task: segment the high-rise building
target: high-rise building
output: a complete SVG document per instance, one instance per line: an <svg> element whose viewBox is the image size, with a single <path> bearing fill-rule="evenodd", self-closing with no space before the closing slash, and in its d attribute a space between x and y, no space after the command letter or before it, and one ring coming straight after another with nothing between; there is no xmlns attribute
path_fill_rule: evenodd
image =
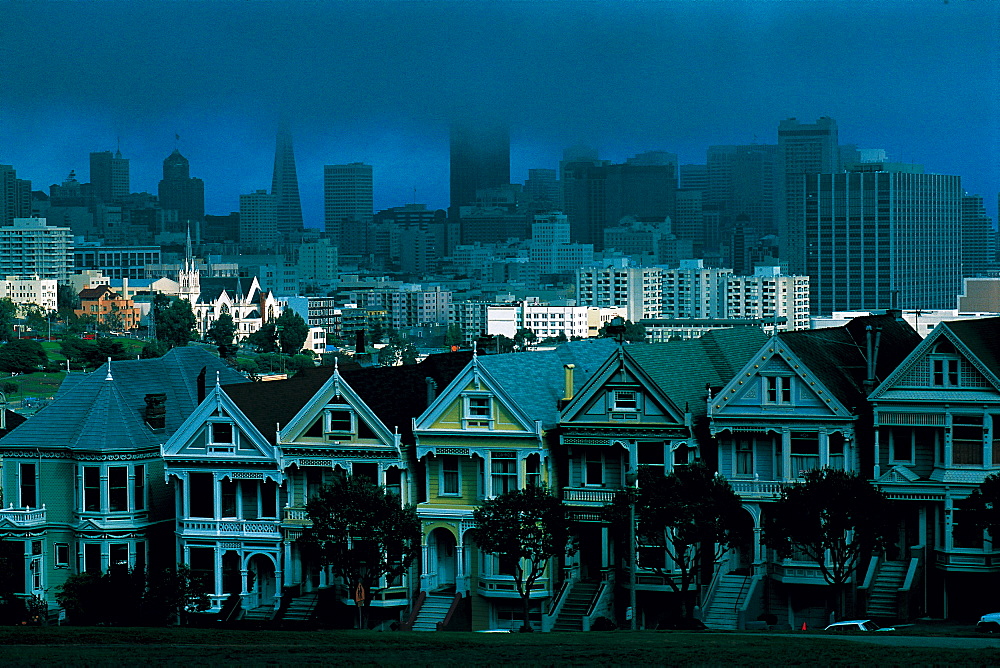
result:
<svg viewBox="0 0 1000 668"><path fill-rule="evenodd" d="M699 164L683 164L678 167L679 173L679 188L683 189L708 190L708 166Z"/></svg>
<svg viewBox="0 0 1000 668"><path fill-rule="evenodd" d="M732 230L738 217L746 215L748 234L761 236L775 232L774 208L775 174L777 145L753 144L741 145L710 146L707 152L708 184L706 203L719 206L722 228L719 232L725 239Z"/></svg>
<svg viewBox="0 0 1000 668"><path fill-rule="evenodd" d="M849 172L812 174L804 177L803 218L806 273L811 279L811 313L828 314L834 311L886 308L921 309L950 309L961 287L962 190L959 176L924 174L921 165L855 164Z"/></svg>
<svg viewBox="0 0 1000 668"><path fill-rule="evenodd" d="M102 202L108 202L119 201L130 193L129 160L122 157L121 152L117 151L113 154L109 151L90 153L90 181L94 196Z"/></svg>
<svg viewBox="0 0 1000 668"><path fill-rule="evenodd" d="M967 195L962 196L962 226L961 243L962 277L974 277L983 275L992 267L991 252L992 222L985 210L983 198L978 195Z"/></svg>
<svg viewBox="0 0 1000 668"><path fill-rule="evenodd" d="M576 277L577 299L579 305L606 308L623 307L626 311L626 319L635 322L644 319L661 317L662 309L662 269L655 267L640 267L630 266L627 260L612 260L607 266L592 266L578 268Z"/></svg>
<svg viewBox="0 0 1000 668"><path fill-rule="evenodd" d="M11 165L0 165L0 225L11 225L15 218L31 216L31 181L17 178L16 171Z"/></svg>
<svg viewBox="0 0 1000 668"><path fill-rule="evenodd" d="M725 318L745 318L757 320L774 320L776 330L804 330L810 327L809 289L810 281L808 276L783 274L779 266L760 266L755 268L753 276L731 275L726 278L725 301Z"/></svg>
<svg viewBox="0 0 1000 668"><path fill-rule="evenodd" d="M158 191L161 209L178 211L174 232L183 232L191 224L198 228L204 219L204 183L200 178L191 178L189 162L176 148L163 162L163 179L159 182Z"/></svg>
<svg viewBox="0 0 1000 668"><path fill-rule="evenodd" d="M0 226L0 276L36 275L41 279L54 279L58 281L66 282L72 270L74 260L73 253L72 233L69 227L48 226L45 218L15 218L10 225Z"/></svg>
<svg viewBox="0 0 1000 668"><path fill-rule="evenodd" d="M287 238L303 231L303 219L291 133L284 123L277 134L271 193L275 200L278 232Z"/></svg>
<svg viewBox="0 0 1000 668"><path fill-rule="evenodd" d="M372 224L374 207L373 202L373 166L358 162L346 164L324 166L324 196L325 230L327 234L336 243L340 255L364 255L367 250L368 227Z"/></svg>
<svg viewBox="0 0 1000 668"><path fill-rule="evenodd" d="M477 191L500 187L510 183L510 148L509 129L504 125L475 125L457 122L452 124L450 131L450 205L449 212L452 217L458 216L459 207L475 205L477 199Z"/></svg>
<svg viewBox="0 0 1000 668"><path fill-rule="evenodd" d="M703 259L687 259L681 261L678 267L662 268L662 317L670 319L684 318L705 319L717 319L725 317L725 295L726 279L732 275L732 269L726 268L705 267Z"/></svg>
<svg viewBox="0 0 1000 668"><path fill-rule="evenodd" d="M280 240L277 224L277 209L275 197L265 190L261 189L252 193L240 195L240 210L239 214L240 236L240 242L242 246L259 250L269 248Z"/></svg>
<svg viewBox="0 0 1000 668"><path fill-rule="evenodd" d="M781 257L793 274L804 273L806 251L805 247L803 194L806 175L838 172L840 167L837 124L832 118L822 117L814 124L803 124L792 118L779 122L776 173L777 185L775 201Z"/></svg>
<svg viewBox="0 0 1000 668"><path fill-rule="evenodd" d="M523 193L526 204L536 212L553 211L562 210L562 189L557 177L557 171L553 169L529 169L527 178L524 184Z"/></svg>

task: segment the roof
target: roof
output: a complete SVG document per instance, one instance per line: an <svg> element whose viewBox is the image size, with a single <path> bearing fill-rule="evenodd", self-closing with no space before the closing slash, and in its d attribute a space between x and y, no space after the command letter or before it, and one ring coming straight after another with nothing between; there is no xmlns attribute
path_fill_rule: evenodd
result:
<svg viewBox="0 0 1000 668"><path fill-rule="evenodd" d="M107 363L91 374L73 374L69 382L64 382L51 403L22 425L0 440L0 448L34 448L65 447L83 450L131 450L157 447L177 429L198 403L198 377L203 368L206 372L206 385L215 382L216 373L221 384L245 381L243 376L227 366L217 357L198 347L176 347L160 358L111 362L110 375ZM147 394L166 394L166 427L155 431L146 425L144 419Z"/></svg>
<svg viewBox="0 0 1000 668"><path fill-rule="evenodd" d="M118 297L114 290L107 285L100 285L90 288L85 288L80 291L79 296L81 300L98 300L107 293L113 294Z"/></svg>
<svg viewBox="0 0 1000 668"><path fill-rule="evenodd" d="M618 347L616 342L609 338L596 338L564 343L553 350L478 356L477 361L510 395L521 409L532 419L541 421L543 430L557 426L559 420L559 401L563 398L565 390L565 365L574 364L574 393L580 390L589 379Z"/></svg>
<svg viewBox="0 0 1000 668"><path fill-rule="evenodd" d="M873 343L878 340L878 349L875 368L875 385L889 376L920 342L921 338L909 324L891 314L880 314L854 318L844 326L778 334L775 338L786 344L836 398L849 410L864 405L868 392L864 389L867 374L867 327L873 328Z"/></svg>
<svg viewBox="0 0 1000 668"><path fill-rule="evenodd" d="M397 427L405 442L412 442L412 419L420 415L428 405L427 377L433 379L439 390L443 390L471 360L471 352L458 352L431 355L416 365L346 369L340 375L390 430ZM224 390L260 432L273 444L278 425L286 425L335 372L333 366L304 369L288 380L244 383L227 386Z"/></svg>
<svg viewBox="0 0 1000 668"><path fill-rule="evenodd" d="M4 409L5 428L0 430L0 439L14 429L25 422L27 419L26 417L13 411Z"/></svg>
<svg viewBox="0 0 1000 668"><path fill-rule="evenodd" d="M713 330L696 339L653 344L642 344L629 346L627 352L646 372L679 409L689 411L696 417L706 415L708 387L718 388L728 383L764 344L768 337L759 327L744 328Z"/></svg>
<svg viewBox="0 0 1000 668"><path fill-rule="evenodd" d="M225 291L233 301L244 300L248 297L253 285L253 278L241 277L207 277L199 279L200 293L197 302L206 303L215 302Z"/></svg>
<svg viewBox="0 0 1000 668"><path fill-rule="evenodd" d="M1000 317L942 322L940 326L946 327L960 339L969 349L995 376L1000 377Z"/></svg>

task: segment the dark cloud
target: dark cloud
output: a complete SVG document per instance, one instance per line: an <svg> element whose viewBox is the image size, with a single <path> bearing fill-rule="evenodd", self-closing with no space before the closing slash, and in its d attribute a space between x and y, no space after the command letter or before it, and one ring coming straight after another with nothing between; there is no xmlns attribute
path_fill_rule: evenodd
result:
<svg viewBox="0 0 1000 668"><path fill-rule="evenodd" d="M73 168L86 176L88 152L114 147L119 137L132 166L134 188L155 190L161 161L173 148L175 132L195 174L205 179L210 212L235 210L239 193L269 186L275 126L283 110L292 120L306 213L314 224L320 217L322 164L360 160L374 164L378 207L417 199L439 207L447 204L447 120L455 115L504 117L512 124L514 178L523 179L528 167L556 165L562 147L582 140L599 145L606 157L617 160L646 149L678 151L683 161L702 161L708 144L773 142L778 120L792 115L808 121L825 114L838 119L842 142L889 149L893 157L925 163L930 171L961 174L968 189L985 195L993 212L998 189L1000 3L959 1L845 2L192 2L0 3L0 159L43 188Z"/></svg>

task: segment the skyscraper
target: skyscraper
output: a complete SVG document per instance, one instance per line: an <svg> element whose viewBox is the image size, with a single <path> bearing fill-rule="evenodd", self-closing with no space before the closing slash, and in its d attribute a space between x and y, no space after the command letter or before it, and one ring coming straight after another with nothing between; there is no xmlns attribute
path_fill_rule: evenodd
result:
<svg viewBox="0 0 1000 668"><path fill-rule="evenodd" d="M303 231L303 220L291 133L284 122L277 133L271 193L275 200L278 232L287 237Z"/></svg>
<svg viewBox="0 0 1000 668"><path fill-rule="evenodd" d="M200 179L190 177L189 161L176 149L163 161L163 179L159 182L158 191L161 209L177 211L177 227L174 232L183 232L191 222L199 227L204 218L204 182Z"/></svg>
<svg viewBox="0 0 1000 668"><path fill-rule="evenodd" d="M503 125L478 125L453 123L450 130L450 213L453 217L458 215L459 207L476 204L477 190L496 188L510 183L510 150L509 129Z"/></svg>
<svg viewBox="0 0 1000 668"><path fill-rule="evenodd" d="M802 195L807 174L832 173L840 170L840 157L838 145L838 132L835 120L822 116L815 124L801 124L794 118L781 121L778 128L776 209L781 258L788 266L791 274L804 274L805 256L803 217L804 203Z"/></svg>
<svg viewBox="0 0 1000 668"><path fill-rule="evenodd" d="M856 164L846 173L805 174L803 206L806 272L811 278L811 313L828 314L833 311L897 307L907 309L952 309L961 286L962 189L959 176L925 174L919 165Z"/></svg>
<svg viewBox="0 0 1000 668"><path fill-rule="evenodd" d="M754 144L740 145L710 146L707 152L708 187L705 203L719 207L723 230L722 235L725 240L734 227L737 217L745 215L748 222L746 233L754 238L775 232L775 167L777 145Z"/></svg>
<svg viewBox="0 0 1000 668"><path fill-rule="evenodd" d="M252 193L240 195L240 211L239 215L240 235L240 242L242 246L258 250L268 248L279 241L280 237L277 226L277 207L275 197L262 189Z"/></svg>
<svg viewBox="0 0 1000 668"><path fill-rule="evenodd" d="M324 199L325 229L328 236L337 244L340 255L361 255L366 252L368 229L372 221L374 208L373 201L373 171L371 165L357 162L341 165L324 165Z"/></svg>
<svg viewBox="0 0 1000 668"><path fill-rule="evenodd" d="M14 218L22 218L30 216L31 210L31 181L17 178L16 171L11 165L0 165L0 225L11 225Z"/></svg>
<svg viewBox="0 0 1000 668"><path fill-rule="evenodd" d="M983 198L978 195L967 195L962 196L962 233L961 237L962 271L962 277L974 277L984 275L992 265L991 250L992 222L985 210Z"/></svg>
<svg viewBox="0 0 1000 668"><path fill-rule="evenodd" d="M129 160L122 157L121 152L117 151L113 154L109 151L90 153L90 181L95 197L103 202L119 201L130 193L129 169Z"/></svg>

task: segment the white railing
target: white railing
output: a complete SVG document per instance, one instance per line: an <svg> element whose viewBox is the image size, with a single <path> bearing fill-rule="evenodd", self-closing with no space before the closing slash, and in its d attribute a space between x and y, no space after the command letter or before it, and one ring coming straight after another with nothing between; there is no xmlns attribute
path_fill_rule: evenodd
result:
<svg viewBox="0 0 1000 668"><path fill-rule="evenodd" d="M730 479L729 482L733 490L738 494L745 497L765 497L776 498L780 496L783 489L793 483L778 481L742 480L736 480Z"/></svg>
<svg viewBox="0 0 1000 668"><path fill-rule="evenodd" d="M280 538L281 535L278 520L237 520L183 519L179 521L181 533L221 536L250 537L269 537Z"/></svg>
<svg viewBox="0 0 1000 668"><path fill-rule="evenodd" d="M606 489L572 488L564 488L563 491L564 502L571 503L607 504L612 502L618 490Z"/></svg>
<svg viewBox="0 0 1000 668"><path fill-rule="evenodd" d="M286 506L283 510L283 517L285 521L304 522L310 521L307 510L302 507L292 507Z"/></svg>
<svg viewBox="0 0 1000 668"><path fill-rule="evenodd" d="M0 509L0 521L6 520L19 527L24 527L42 524L46 522L46 507L32 509L30 508L15 508L11 506L5 509Z"/></svg>

